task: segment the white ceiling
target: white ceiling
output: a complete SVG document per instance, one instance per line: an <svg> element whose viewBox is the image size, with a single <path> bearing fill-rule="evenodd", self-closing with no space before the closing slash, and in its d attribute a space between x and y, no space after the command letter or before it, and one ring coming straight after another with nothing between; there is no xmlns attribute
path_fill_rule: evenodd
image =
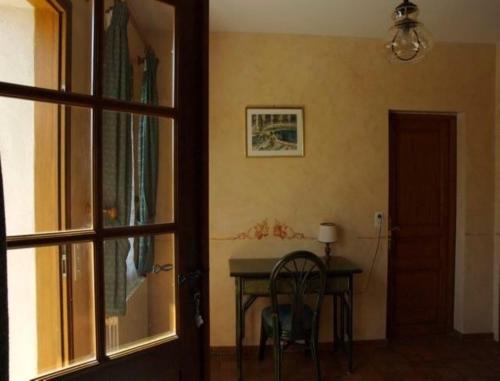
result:
<svg viewBox="0 0 500 381"><path fill-rule="evenodd" d="M142 32L147 33L149 32L172 31L174 27L175 8L168 4L162 2L156 1L132 0L127 0L127 3L131 16L138 25Z"/></svg>
<svg viewBox="0 0 500 381"><path fill-rule="evenodd" d="M391 23L391 11L402 1L392 0L210 0L210 28L214 31L229 31L267 33L282 33L345 36L375 38L385 38ZM437 41L461 42L478 42L487 43L500 42L500 0L413 0L421 9L420 19L427 27Z"/></svg>

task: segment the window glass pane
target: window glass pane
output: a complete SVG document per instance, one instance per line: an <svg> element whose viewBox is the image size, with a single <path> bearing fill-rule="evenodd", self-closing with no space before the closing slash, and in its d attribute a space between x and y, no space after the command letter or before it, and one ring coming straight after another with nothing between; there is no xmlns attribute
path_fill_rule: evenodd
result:
<svg viewBox="0 0 500 381"><path fill-rule="evenodd" d="M103 117L103 203L104 225L107 227L129 225L140 225L172 222L174 215L174 200L173 139L174 139L172 119L151 116L105 111Z"/></svg>
<svg viewBox="0 0 500 381"><path fill-rule="evenodd" d="M111 354L162 339L173 337L176 333L176 276L174 248L174 237L171 233L162 235L146 236L108 240L104 244L105 305L106 319L106 353Z"/></svg>
<svg viewBox="0 0 500 381"><path fill-rule="evenodd" d="M91 227L91 113L89 109L7 98L0 98L0 149L4 177L7 229L7 235L17 235L85 228Z"/></svg>
<svg viewBox="0 0 500 381"><path fill-rule="evenodd" d="M75 0L71 2L64 0L5 0L0 2L0 50L9 54L2 54L0 58L0 81L52 89L62 89L89 94L91 87L91 54L92 1L84 0Z"/></svg>
<svg viewBox="0 0 500 381"><path fill-rule="evenodd" d="M156 105L173 106L174 80L174 31L175 7L158 0L129 0L115 4L114 0L105 0L105 20L103 84L104 94L107 97Z"/></svg>
<svg viewBox="0 0 500 381"><path fill-rule="evenodd" d="M30 380L40 375L59 370L95 358L94 305L94 286L92 252L92 243L77 243L65 245L9 250L7 256L9 323L10 380Z"/></svg>

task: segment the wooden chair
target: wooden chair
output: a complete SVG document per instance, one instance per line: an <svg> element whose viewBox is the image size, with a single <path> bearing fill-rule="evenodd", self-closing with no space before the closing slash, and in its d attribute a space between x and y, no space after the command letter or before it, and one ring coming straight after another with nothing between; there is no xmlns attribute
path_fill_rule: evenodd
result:
<svg viewBox="0 0 500 381"><path fill-rule="evenodd" d="M274 354L274 381L281 381L282 358L284 349L290 344L303 343L310 346L311 354L315 364L316 377L318 381L321 379L320 364L318 346L318 335L320 311L326 284L326 267L322 260L311 252L305 251L296 251L285 256L276 264L271 274L270 283L271 306L266 308L262 312L259 357L262 361L264 354L267 338L273 338ZM284 303L279 304L279 299L289 299ZM306 296L310 304L305 303Z"/></svg>

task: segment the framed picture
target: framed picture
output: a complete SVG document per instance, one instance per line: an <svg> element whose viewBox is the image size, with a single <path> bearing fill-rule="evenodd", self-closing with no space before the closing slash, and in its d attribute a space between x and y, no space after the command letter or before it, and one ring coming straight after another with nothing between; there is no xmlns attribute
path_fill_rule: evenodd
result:
<svg viewBox="0 0 500 381"><path fill-rule="evenodd" d="M246 147L247 157L297 157L304 156L304 109L301 107L247 107L246 112Z"/></svg>

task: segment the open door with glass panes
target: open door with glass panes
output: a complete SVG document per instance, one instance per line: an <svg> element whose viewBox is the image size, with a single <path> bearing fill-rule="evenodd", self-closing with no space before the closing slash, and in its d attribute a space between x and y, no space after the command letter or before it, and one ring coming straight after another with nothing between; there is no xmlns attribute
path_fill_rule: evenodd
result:
<svg viewBox="0 0 500 381"><path fill-rule="evenodd" d="M0 26L8 29L11 38L0 38L0 46L11 53L0 58L0 146L6 202L10 380L112 380L121 378L143 380L202 380L208 343L207 256L207 27L208 1L177 0L12 0L0 3L0 17L8 22Z"/></svg>

